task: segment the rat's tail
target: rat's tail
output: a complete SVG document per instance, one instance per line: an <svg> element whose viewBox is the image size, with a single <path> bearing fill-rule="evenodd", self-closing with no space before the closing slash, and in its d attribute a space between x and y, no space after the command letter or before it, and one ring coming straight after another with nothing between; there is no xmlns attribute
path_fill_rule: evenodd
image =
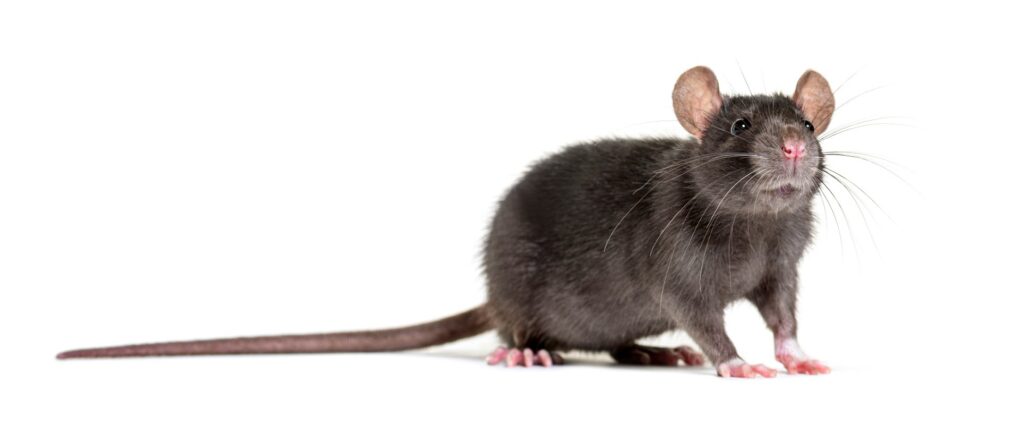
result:
<svg viewBox="0 0 1024 425"><path fill-rule="evenodd" d="M480 334L493 328L486 310L486 304L468 311L432 322L400 328L371 331L233 338L145 344L68 351L58 354L57 359L123 357L207 355L348 352L373 352L396 351L420 348L446 343Z"/></svg>

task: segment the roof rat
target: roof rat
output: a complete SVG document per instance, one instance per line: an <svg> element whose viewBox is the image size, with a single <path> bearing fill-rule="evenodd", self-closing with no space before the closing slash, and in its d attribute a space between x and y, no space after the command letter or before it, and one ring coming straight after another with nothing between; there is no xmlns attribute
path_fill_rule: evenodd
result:
<svg viewBox="0 0 1024 425"><path fill-rule="evenodd" d="M801 75L793 95L721 96L714 72L698 65L680 75L671 96L677 120L696 138L610 139L574 145L535 164L500 202L486 240L483 261L489 295L485 305L430 323L387 330L173 342L69 351L57 355L61 359L99 357L316 352L367 352L405 350L446 343L494 329L509 348L499 347L487 359L488 363L521 366L560 364L562 350L606 351L620 364L701 365L705 358L691 347L661 348L638 345L635 340L673 330L687 331L722 377L775 377L776 371L766 366L744 363L724 329L724 307L743 298L755 303L775 337L776 357L790 373L828 373L830 368L804 354L796 340L797 265L812 235L811 201L822 182L823 157L817 138L828 126L836 105L830 87L822 75L810 70Z"/></svg>

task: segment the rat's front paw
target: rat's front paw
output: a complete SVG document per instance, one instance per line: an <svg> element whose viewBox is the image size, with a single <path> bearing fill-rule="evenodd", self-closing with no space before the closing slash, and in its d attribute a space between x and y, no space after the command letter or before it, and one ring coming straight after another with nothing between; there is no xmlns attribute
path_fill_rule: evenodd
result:
<svg viewBox="0 0 1024 425"><path fill-rule="evenodd" d="M784 365L789 374L809 374L813 375L822 374L826 374L830 372L830 368L818 361L810 358L806 355L800 347L795 338L777 338L776 343L776 359Z"/></svg>
<svg viewBox="0 0 1024 425"><path fill-rule="evenodd" d="M776 376L776 371L762 364L756 364L752 365L747 363L741 359L736 358L717 365L717 371L719 376L724 377L753 378L760 376L768 378L772 378Z"/></svg>
<svg viewBox="0 0 1024 425"><path fill-rule="evenodd" d="M808 374L812 375L823 374L827 374L831 371L829 367L819 361L811 359L797 359L790 356L778 356L777 358L785 367L789 374Z"/></svg>

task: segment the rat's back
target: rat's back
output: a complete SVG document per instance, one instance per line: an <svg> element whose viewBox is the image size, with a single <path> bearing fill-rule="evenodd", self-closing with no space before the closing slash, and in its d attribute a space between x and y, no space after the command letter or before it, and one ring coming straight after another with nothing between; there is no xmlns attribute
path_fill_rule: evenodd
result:
<svg viewBox="0 0 1024 425"><path fill-rule="evenodd" d="M501 336L508 344L523 345L523 341L538 341L536 345L598 350L639 337L632 331L608 327L604 322L622 321L625 316L633 321L635 313L629 305L630 299L647 300L649 295L643 287L627 284L648 268L642 264L653 259L635 260L641 246L651 246L650 231L631 231L649 222L653 197L639 201L650 187L654 173L696 146L693 141L671 138L661 139L613 139L575 145L537 163L509 191L498 207L485 247L484 267L487 278L490 311ZM670 324L653 316L635 319L640 323L629 328L653 332ZM605 250L614 228L615 243L620 249ZM629 219L619 223L628 211Z"/></svg>

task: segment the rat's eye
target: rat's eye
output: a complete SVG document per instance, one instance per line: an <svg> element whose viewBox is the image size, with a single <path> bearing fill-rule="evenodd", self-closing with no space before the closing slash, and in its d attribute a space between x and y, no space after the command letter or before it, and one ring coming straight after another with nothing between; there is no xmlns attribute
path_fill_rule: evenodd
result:
<svg viewBox="0 0 1024 425"><path fill-rule="evenodd" d="M805 120L803 123L804 127L810 131L812 132L814 131L814 127L812 123L809 121Z"/></svg>
<svg viewBox="0 0 1024 425"><path fill-rule="evenodd" d="M735 121L732 125L730 131L732 135L737 136L751 127L751 123L745 118L742 118Z"/></svg>

